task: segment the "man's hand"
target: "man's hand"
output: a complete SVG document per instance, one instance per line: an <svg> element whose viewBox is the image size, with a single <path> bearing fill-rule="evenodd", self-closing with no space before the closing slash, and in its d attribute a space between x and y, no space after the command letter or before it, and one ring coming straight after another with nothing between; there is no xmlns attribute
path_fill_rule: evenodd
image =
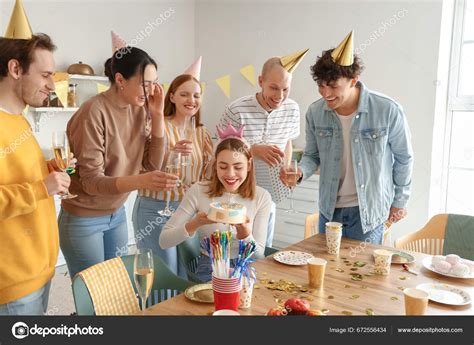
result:
<svg viewBox="0 0 474 345"><path fill-rule="evenodd" d="M289 178L290 178L287 173L287 169L284 167L282 167L280 171L280 178L283 184L288 187L295 187L293 186L289 186ZM297 176L297 181L301 178L302 174L301 168L300 170L298 167Z"/></svg>
<svg viewBox="0 0 474 345"><path fill-rule="evenodd" d="M392 206L390 209L389 218L388 217L388 222L393 223L395 223L407 216L407 209L405 208L397 208Z"/></svg>
<svg viewBox="0 0 474 345"><path fill-rule="evenodd" d="M283 160L285 155L283 151L279 149L279 147L275 145L266 145L264 144L260 145L254 144L251 149L253 156L263 161L271 166L275 166L279 164Z"/></svg>
<svg viewBox="0 0 474 345"><path fill-rule="evenodd" d="M55 171L58 172L62 172L62 170L58 167L55 159L52 159L48 161L47 162L48 169L50 173ZM77 160L72 152L70 152L69 155L69 163L68 168L70 168L75 169L77 162Z"/></svg>

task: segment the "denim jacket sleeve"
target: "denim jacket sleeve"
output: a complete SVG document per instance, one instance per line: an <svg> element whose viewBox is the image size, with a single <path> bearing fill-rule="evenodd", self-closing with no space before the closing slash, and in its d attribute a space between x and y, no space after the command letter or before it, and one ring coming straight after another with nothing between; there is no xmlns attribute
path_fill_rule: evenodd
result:
<svg viewBox="0 0 474 345"><path fill-rule="evenodd" d="M400 105L394 105L393 114L390 123L390 129L388 138L390 147L393 154L393 173L394 195L394 199L392 203L392 207L402 208L406 207L411 191L411 179L413 167L413 150L411 144L411 135L405 115Z"/></svg>
<svg viewBox="0 0 474 345"><path fill-rule="evenodd" d="M305 139L306 144L305 145L304 153L301 160L300 167L303 173L303 179L309 178L316 171L320 164L320 156L318 146L316 139L316 132L315 125L314 116L316 116L316 112L312 112L312 106L310 106L306 114Z"/></svg>

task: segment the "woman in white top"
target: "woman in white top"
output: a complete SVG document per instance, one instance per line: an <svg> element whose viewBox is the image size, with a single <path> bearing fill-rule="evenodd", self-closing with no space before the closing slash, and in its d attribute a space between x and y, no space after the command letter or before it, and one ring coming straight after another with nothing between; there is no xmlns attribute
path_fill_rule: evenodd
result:
<svg viewBox="0 0 474 345"><path fill-rule="evenodd" d="M238 258L238 240L243 240L247 243L252 240L256 240L257 248L254 258L263 258L271 205L271 196L265 189L256 186L252 158L248 144L239 137L242 131L229 126L225 132L218 131L222 140L216 147L212 169L211 181L195 183L186 193L179 207L164 227L159 239L159 244L163 249L175 246L193 236L197 233L200 240L211 235L216 229L225 230L225 225L211 221L207 217L209 206L212 202L226 202L230 201L244 205L247 210L247 223L235 225L231 247L231 259ZM203 281L210 281L212 273L209 257L203 251L195 274Z"/></svg>

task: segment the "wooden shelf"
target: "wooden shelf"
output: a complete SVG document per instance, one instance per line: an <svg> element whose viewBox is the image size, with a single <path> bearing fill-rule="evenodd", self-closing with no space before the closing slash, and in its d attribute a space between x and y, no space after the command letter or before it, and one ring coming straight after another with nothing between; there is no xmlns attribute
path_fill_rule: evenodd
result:
<svg viewBox="0 0 474 345"><path fill-rule="evenodd" d="M70 79L79 80L85 80L96 81L109 82L109 81L108 77L104 76L96 76L86 75L70 74L69 77Z"/></svg>

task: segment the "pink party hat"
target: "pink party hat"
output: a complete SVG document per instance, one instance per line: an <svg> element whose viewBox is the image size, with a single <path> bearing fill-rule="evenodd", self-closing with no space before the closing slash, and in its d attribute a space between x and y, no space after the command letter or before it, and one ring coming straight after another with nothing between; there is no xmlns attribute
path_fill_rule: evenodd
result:
<svg viewBox="0 0 474 345"><path fill-rule="evenodd" d="M217 133L221 141L222 140L232 138L243 139L243 137L244 125L242 125L236 129L236 128L231 125L229 121L227 127L228 128L222 129L217 126Z"/></svg>
<svg viewBox="0 0 474 345"><path fill-rule="evenodd" d="M112 52L114 53L118 50L123 48L127 46L127 44L125 40L124 40L117 34L113 31L111 31L112 45Z"/></svg>
<svg viewBox="0 0 474 345"><path fill-rule="evenodd" d="M196 61L187 68L183 74L189 74L191 75L198 80L200 80L201 65L202 61L202 56L200 56Z"/></svg>

